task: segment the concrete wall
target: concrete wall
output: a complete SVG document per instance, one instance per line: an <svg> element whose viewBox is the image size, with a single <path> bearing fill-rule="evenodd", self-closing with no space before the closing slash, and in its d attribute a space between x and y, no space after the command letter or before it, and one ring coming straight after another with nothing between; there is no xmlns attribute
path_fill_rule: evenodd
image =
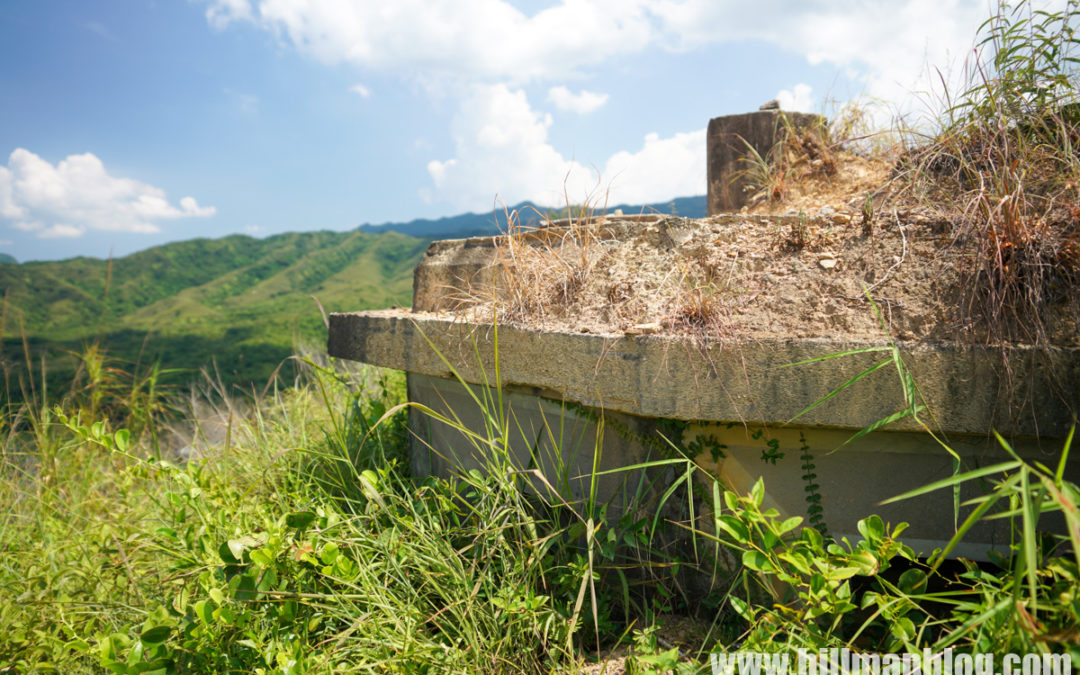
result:
<svg viewBox="0 0 1080 675"><path fill-rule="evenodd" d="M845 445L852 432L818 428L765 429L739 424L693 424L684 437L685 441L711 436L723 446L724 456L717 461L707 454L696 457L697 463L736 492L745 495L759 478L765 479L767 507L776 508L783 516L800 516L809 521L801 446L804 441L811 456L828 532L836 538L861 539L855 526L858 520L874 513L893 526L905 521L911 525L900 538L922 556L944 547L972 508L964 506L955 521L952 489L943 489L905 501L884 505L879 502L953 475L953 457L926 433L894 431L877 431ZM1007 552L1011 536L1006 520L979 522L952 555L986 561L989 549ZM949 445L961 458L967 470L1011 460L995 439L985 436L964 435L948 438ZM1012 447L1026 459L1056 465L1060 444L1044 448L1032 439L1017 439ZM769 439L776 439L785 456L774 463L761 460ZM962 485L960 502L981 494L980 484L973 482ZM1064 520L1050 514L1041 521L1044 527L1064 533ZM1068 472L1074 482L1080 478L1080 463L1071 462Z"/></svg>
<svg viewBox="0 0 1080 675"><path fill-rule="evenodd" d="M507 325L497 328L499 372L503 383L535 388L551 399L567 398L583 405L644 417L715 421L744 420L777 427L888 355L880 351L858 353L796 367L788 365L842 352L892 346L886 341L802 339L713 340L703 341L664 335L605 335L555 332ZM1014 347L1003 350L988 347L896 341L898 348L934 417L934 426L950 434L988 435L993 428L1009 438L1039 435L1047 439L1065 438L1080 407L1080 349ZM450 363L466 381L479 383L496 370L496 330L491 324L469 324L451 316L395 310L330 315L329 354L420 374L451 378ZM858 430L893 413L905 399L895 367L880 370L799 419L802 425ZM890 426L903 431L922 428L908 417ZM1003 368L1003 351L1010 370Z"/></svg>
<svg viewBox="0 0 1080 675"><path fill-rule="evenodd" d="M621 512L635 495L645 496L643 504L653 504L675 477L671 468L659 468L646 471L620 471L626 467L664 458L661 454L639 441L654 434L652 421L611 412L603 428L583 408L522 391L504 390L501 397L502 411L500 415L498 390L480 385L466 385L451 379L408 374L408 397L486 437L502 438L500 427L507 425L509 444L487 445L415 408L410 411L410 427L414 433L410 465L414 475L437 475L447 477L472 470L511 465L522 471L535 469L544 475L546 482L529 478L538 495L555 500L551 487L558 491L558 499L582 506L592 493L592 475L612 471L596 478L596 494L616 512ZM495 457L505 452L504 462Z"/></svg>
<svg viewBox="0 0 1080 675"><path fill-rule="evenodd" d="M650 526L659 513L658 526L648 546L636 552L640 566L623 571L631 578L646 578L652 574L666 574L670 560L695 561L695 548L685 529L670 522L691 523L684 480L687 464L665 464L644 469L633 466L670 459L670 454L656 448L664 443L658 435L655 420L617 413L600 415L598 411L540 396L535 392L513 387L504 389L500 399L498 390L481 385L465 385L453 379L408 374L408 398L456 422L449 425L416 408L411 408L409 425L414 435L411 452L411 469L415 475L451 478L476 469L485 474L513 468L534 494L550 505L569 505L584 519L590 515L600 518L601 541L625 515L625 523L645 522ZM736 560L726 551L710 545L697 547L696 567L686 567L680 575L681 582L705 594L714 582L714 561L720 565L720 572L736 569ZM508 442L486 443L460 431L460 425L486 438L503 439L498 429L506 424Z"/></svg>
<svg viewBox="0 0 1080 675"><path fill-rule="evenodd" d="M902 540L923 556L946 545L954 531L953 492L947 489L895 504L879 505L882 500L947 477L953 474L953 457L926 433L878 431L845 446L851 432L818 428L765 428L734 422L688 424L680 439L668 431L668 440L691 448L696 438L705 451L693 458L701 470L695 478L707 488L710 475L744 495L759 477L766 481L766 507L778 509L782 518L797 515L809 522L801 447L805 439L823 500L825 523L832 536L858 540L856 520L877 513L889 524L911 523ZM409 423L416 436L412 451L413 474L449 477L474 469L513 466L522 471L537 470L545 479L524 473L536 494L549 501L565 499L584 513L595 471L597 503L607 505L609 518L618 518L632 503L640 515L652 518L662 494L682 476L683 467L667 466L644 470L624 470L630 466L679 456L659 435L657 419L601 411L550 399L519 388L502 392L503 420L509 420L509 444L490 447L414 408ZM476 431L502 426L489 416L498 409L496 389L443 378L412 374L408 378L409 398ZM992 521L975 526L953 555L985 560L990 549L1006 552L1011 539L1006 521ZM993 438L969 435L949 438L949 445L970 469L1010 459ZM1030 461L1055 462L1055 448L1041 448L1033 439L1020 439L1013 448ZM684 491L668 502L664 518L689 522ZM774 462L763 461L762 453L773 438L784 456ZM961 502L979 494L977 483L963 486ZM1059 518L1044 516L1044 524L1059 531L1063 525ZM1074 481L1080 479L1080 464L1072 462L1067 472ZM708 516L707 504L698 503L699 515ZM971 508L963 508L957 522L962 522ZM711 531L706 517L697 527ZM497 461L494 455L506 451L506 461ZM716 458L707 448L718 449Z"/></svg>

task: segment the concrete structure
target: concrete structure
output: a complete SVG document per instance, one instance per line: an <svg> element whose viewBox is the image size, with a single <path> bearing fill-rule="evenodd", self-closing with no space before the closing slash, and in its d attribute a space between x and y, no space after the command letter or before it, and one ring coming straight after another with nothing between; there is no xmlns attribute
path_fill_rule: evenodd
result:
<svg viewBox="0 0 1080 675"><path fill-rule="evenodd" d="M789 364L873 344L817 340L693 343L674 337L553 333L510 326L470 325L436 313L388 310L331 315L330 354L409 372L409 397L444 413L452 410L474 429L483 428L484 416L461 382L473 384L479 397L495 382L497 341L499 378L507 409L513 409L517 465L540 467L552 483L591 472L594 448L601 447L600 470L612 469L666 456L655 440L659 420L684 420L681 444L722 448L716 458L705 452L694 460L737 490L746 491L760 475L765 477L770 504L786 515L805 515L806 502L799 451L803 438L814 456L829 529L836 535L856 537L856 519L875 512L890 522L912 522L906 541L926 554L949 539L953 528L951 492L946 490L904 503L878 507L879 501L952 474L952 458L910 417L837 450L851 434L895 412L904 400L895 368L884 368L800 418L795 427L785 422L885 355L875 351L792 368ZM1039 359L1033 350L1018 348L1011 353L1015 389L1011 398L1001 395L1000 351L965 346L901 344L901 352L934 416L933 422L970 468L1008 459L988 433L992 427L1011 439L1019 453L1051 465L1074 418L1068 397L1056 392L1080 390L1080 352L1055 349ZM459 434L416 412L411 425L430 446L417 442L413 457L413 471L446 475L456 467L474 468L484 462L483 453ZM988 546L1008 545L1008 531L984 525L971 533L960 554L983 559ZM593 411L602 411L615 420L598 447ZM619 500L617 485L625 476L607 475L601 494ZM774 463L761 460L771 438L785 456ZM580 482L568 486L568 497L581 498L586 489ZM553 449L559 436L572 451L559 458ZM1074 461L1068 472L1075 478L1080 468Z"/></svg>
<svg viewBox="0 0 1080 675"><path fill-rule="evenodd" d="M674 464L629 472L618 469L675 456L674 446L694 452L693 461L737 491L746 492L760 476L765 478L767 503L784 515L808 515L801 453L812 453L827 526L833 535L857 539L856 520L875 512L892 523L912 523L903 540L925 555L946 543L954 531L953 497L948 489L899 504L879 506L877 502L953 474L953 457L911 416L844 444L851 435L895 413L906 401L897 368L889 364L817 407L812 407L831 391L892 354L893 343L814 339L705 340L655 335L552 332L515 326L471 325L449 312L495 282L496 239L487 237L433 243L414 274L414 308L330 315L329 354L408 372L408 398L457 423L447 424L415 408L411 412L413 473L446 475L491 464L493 446L527 477L540 495L579 503L594 494L618 513L637 495L648 510L676 479ZM1007 460L990 431L1003 433L1023 457L1053 466L1080 406L1080 350L1015 347L1004 350L955 344L895 343L927 406L926 420L956 452L967 469ZM731 180L748 142L764 156L772 145L782 113L796 126L820 122L821 117L766 111L711 120L708 133L709 214L738 209L745 199L739 179ZM957 554L984 559L989 548L1008 546L1010 533L1004 520L975 527ZM566 236L565 224L553 223L547 228L512 235L543 246L557 246ZM1066 468L1070 480L1080 480L1080 456ZM491 432L509 435L508 445L485 443ZM857 349L862 352L798 366L791 365ZM576 227L609 227L602 218ZM635 227L625 216L611 227ZM963 497L975 495L969 484Z"/></svg>
<svg viewBox="0 0 1080 675"><path fill-rule="evenodd" d="M824 123L824 118L814 114L787 112L776 109L770 109L750 113L718 117L710 120L707 133L707 212L710 216L739 210L748 200L751 195L745 189L750 182L744 173L749 166L742 160L750 156L748 146L753 148L761 158L767 158L778 137L778 131L786 124L799 128Z"/></svg>

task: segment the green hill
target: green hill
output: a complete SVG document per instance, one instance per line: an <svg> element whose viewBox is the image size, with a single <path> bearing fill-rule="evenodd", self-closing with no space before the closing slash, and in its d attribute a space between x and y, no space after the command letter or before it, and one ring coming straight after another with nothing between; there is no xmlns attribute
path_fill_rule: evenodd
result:
<svg viewBox="0 0 1080 675"><path fill-rule="evenodd" d="M281 361L291 354L296 338L324 340L322 319L314 296L328 312L409 304L411 298L413 269L429 242L393 232L374 234L357 231L342 233L324 232L289 233L262 239L236 235L218 239L198 239L159 246L110 262L92 258L0 266L0 286L4 291L4 366L24 361L23 337L36 363L46 354L53 382L62 383L76 365L71 356L99 337L111 355L129 363L159 361L164 368L189 369L216 362L226 381L264 383ZM192 370L171 374L173 383L191 378Z"/></svg>

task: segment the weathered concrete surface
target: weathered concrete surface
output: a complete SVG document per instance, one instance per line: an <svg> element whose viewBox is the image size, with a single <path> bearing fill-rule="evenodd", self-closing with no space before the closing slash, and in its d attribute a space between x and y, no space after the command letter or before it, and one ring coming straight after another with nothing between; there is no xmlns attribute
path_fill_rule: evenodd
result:
<svg viewBox="0 0 1080 675"><path fill-rule="evenodd" d="M777 110L763 110L756 112L718 117L710 120L707 132L707 215L714 215L737 210L747 203L749 196L744 189L750 181L741 173L748 166L741 160L749 155L747 143L763 158L767 157L777 138L777 130L785 118L795 127L805 127L822 121L823 117L813 114L788 112Z"/></svg>
<svg viewBox="0 0 1080 675"><path fill-rule="evenodd" d="M449 475L508 464L524 472L534 468L544 475L551 488L530 477L530 481L538 495L551 499L550 488L555 489L559 499L579 504L589 497L594 458L597 462L597 494L615 497L614 508L620 509L628 505L632 494L626 494L618 488L631 476L617 472L622 468L663 458L656 451L637 440L655 434L649 420L613 413L608 415L611 425L630 431L621 436L613 432L599 433L595 421L573 407L524 392L503 390L501 394L503 413L509 421L507 445L498 447L508 453L507 457L495 459L493 449L464 434L453 425L448 425L415 408L410 410L410 427L415 433L410 465L413 475ZM496 401L500 393L492 388L472 387L472 394L460 382L410 373L408 380L409 400L419 403L475 432L488 428L490 414L498 415L497 405L483 406L484 401ZM670 470L649 471L649 482L662 484L661 490L646 490L656 499L671 482L662 475Z"/></svg>
<svg viewBox="0 0 1080 675"><path fill-rule="evenodd" d="M475 469L484 474L514 470L523 487L549 504L568 505L583 515L605 514L608 525L628 516L630 522L659 518L663 524L649 545L638 551L640 569L626 571L633 579L651 574L650 561L663 571L674 556L693 561L693 548L683 529L665 524L667 520L690 523L686 485L672 486L685 472L686 465L669 462L670 447L657 432L657 420L605 411L601 427L597 411L535 395L535 391L505 387L500 391L484 385L464 385L457 381L410 373L408 377L408 399L456 422L450 425L415 407L410 409L409 427L412 433L411 464L413 475L451 478ZM704 556L697 558L704 574L687 574L682 581L704 593L710 589L710 569ZM721 569L734 570L737 562L729 553L719 551ZM460 432L459 424L484 439L492 439L492 445ZM487 430L506 428L506 439ZM700 503L696 513L709 512Z"/></svg>
<svg viewBox="0 0 1080 675"><path fill-rule="evenodd" d="M469 300L489 294L495 281L499 262L498 241L500 237L489 236L437 241L431 244L414 272L413 310L428 312L452 310ZM542 228L517 230L513 235L521 245L550 246L565 236L572 221L565 219L551 222ZM617 236L619 232L643 223L663 222L664 217L656 214L631 214L574 219L573 225L597 225L604 229L598 236L605 236L603 231L608 229L608 223L618 223L610 234Z"/></svg>
<svg viewBox="0 0 1080 675"><path fill-rule="evenodd" d="M491 263L495 249L496 237L476 237L467 239L435 241L430 245L421 262L414 271L413 308L419 311L433 311L452 310L468 294L478 292L491 285L492 279Z"/></svg>
<svg viewBox="0 0 1080 675"><path fill-rule="evenodd" d="M858 373L888 357L888 352L862 353L799 366L790 365L836 353L881 345L817 339L694 342L679 337L553 333L507 326L470 325L436 314L386 310L331 315L328 347L330 355L442 378L454 378L450 363L463 380L474 384L495 381L495 335L498 339L498 377L503 384L528 386L542 396L635 415L686 420L742 421L772 425L783 424ZM1003 377L1000 350L960 345L900 344L900 351L931 411L935 427L947 433L987 435L992 428L1007 436L1065 437L1075 417L1080 386L1080 350L1013 348L1008 351L1010 378ZM859 430L895 412L905 400L896 369L888 365L800 418L799 425ZM918 431L919 425L909 418L889 428Z"/></svg>
<svg viewBox="0 0 1080 675"><path fill-rule="evenodd" d="M923 432L874 432L845 445L851 433L839 430L775 428L707 423L693 425L683 434L684 445L710 435L722 447L722 455L714 459L707 451L695 458L696 463L737 493L747 494L759 477L765 481L765 508L775 508L783 517L798 516L810 523L801 447L808 449L827 527L832 536L856 541L861 538L856 526L859 519L875 513L889 524L911 523L901 540L925 557L936 548L943 548L954 533L952 490L940 490L908 500L882 505L881 501L953 475L952 457ZM1006 553L1010 542L1009 524L1003 520L982 521L975 525L952 555L985 560L988 548ZM955 436L949 439L951 448L961 456L966 467L973 468L1006 461L1010 458L991 440L983 436ZM1057 459L1030 442L1019 441L1015 449L1027 458L1053 464ZM762 461L762 454L773 439L784 456L775 462ZM961 501L977 496L981 486L974 482L961 486ZM1042 526L1064 533L1064 524L1059 517L1043 517ZM1071 463L1069 473L1076 478L1080 464ZM961 508L959 523L970 513L971 507Z"/></svg>
<svg viewBox="0 0 1080 675"><path fill-rule="evenodd" d="M691 421L678 440L684 448L699 440L695 463L738 492L746 493L760 476L765 479L767 504L785 516L808 516L800 447L804 444L813 456L828 529L834 535L857 539L856 519L876 512L890 523L910 522L904 541L923 555L945 545L955 530L951 491L944 490L894 505L879 506L881 500L952 475L952 457L909 418L843 446L850 434L896 411L903 399L895 367L888 365L802 417L795 428L784 423L863 370L889 356L884 352L863 353L797 366L788 364L872 345L822 340L779 340L698 344L674 337L553 333L507 326L469 325L438 314L388 310L330 315L330 355L408 371L409 398L448 416L452 411L467 429L484 430L485 414L465 388L493 400L499 385L512 425L507 450L512 467L537 470L547 482L528 474L536 494L552 499L548 485L556 486L560 498L581 504L595 460L603 472L664 457L643 439L656 439L658 418ZM1012 438L1014 449L1026 458L1053 465L1073 418L1080 376L1076 350L1050 351L1048 365L1039 366L1033 350L1013 349L1009 356L1017 388L1010 397L1000 390L999 351L951 345L901 345L901 353L941 429L968 469L1008 458L987 432L993 427ZM411 466L415 475L445 475L490 465L489 448L414 409L409 422L414 435ZM618 514L635 495L652 504L676 477L653 471L642 480L624 472L601 475L596 495ZM988 549L1008 547L1008 524L1000 520L978 524L954 554L985 560ZM761 460L770 438L785 456L774 463ZM1072 481L1080 474L1080 462L1073 461L1065 472ZM602 409L608 431L600 435L595 422ZM1045 526L1060 531L1063 526L1050 517ZM961 498L974 496L975 485L968 485ZM1010 407L1010 400L1026 402L1019 410ZM645 492L625 487L646 484Z"/></svg>
<svg viewBox="0 0 1080 675"><path fill-rule="evenodd" d="M906 401L900 378L889 359L893 343L827 339L695 340L677 336L569 333L511 326L471 325L445 312L484 298L499 286L503 251L492 236L433 243L414 275L414 311L391 310L330 315L329 354L408 372L409 400L455 418L471 431L484 434L491 420L470 394L500 400L511 424L508 442L494 449L414 408L410 410L413 474L450 476L474 468L513 466L537 495L580 503L597 479L596 497L618 512L628 506L649 509L677 478L670 469L619 471L666 455L671 447L656 443L662 420L684 420L676 440L702 469L743 494L760 478L765 479L767 504L785 516L808 515L801 449L812 455L828 528L833 535L859 539L855 520L875 512L892 523L912 523L903 540L924 555L946 543L954 530L952 495L947 489L895 505L879 506L881 500L953 474L952 457L910 416L843 446L851 434L895 413ZM1080 349L991 348L922 342L896 344L928 409L926 422L944 435L966 468L986 466L1006 458L989 431L1000 431L1022 457L1053 465L1080 406ZM745 180L731 180L747 150L743 138L764 156L773 145L780 112L768 111L711 120L708 133L709 211L713 222L754 216L716 215L743 206ZM988 548L1008 546L1008 524L1000 520L976 526L956 554L985 559ZM514 232L514 244L553 247L575 229L550 222L547 227ZM617 242L640 222L596 217L598 238ZM659 222L651 229L677 243L680 236L678 219L638 215ZM800 417L795 427L785 423L883 360L885 365ZM795 126L818 123L819 116L785 113ZM1070 481L1080 477L1080 458L1065 468ZM763 461L764 450L785 454L776 461ZM1062 532L1062 524L1048 517L1047 528ZM491 452L507 454L493 464ZM858 352L820 361L834 353ZM968 485L961 498L975 496Z"/></svg>

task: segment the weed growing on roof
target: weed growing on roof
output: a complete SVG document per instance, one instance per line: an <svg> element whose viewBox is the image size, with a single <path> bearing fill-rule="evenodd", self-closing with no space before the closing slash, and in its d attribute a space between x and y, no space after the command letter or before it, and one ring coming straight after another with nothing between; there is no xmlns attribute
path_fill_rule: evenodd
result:
<svg viewBox="0 0 1080 675"><path fill-rule="evenodd" d="M755 193L750 200L751 204L763 201L783 201L789 185L812 176L833 176L837 171L835 153L830 141L830 128L824 117L818 117L815 123L796 125L787 114L782 113L776 116L776 141L764 156L743 138L743 142L747 149L747 156L741 160L745 166L734 175L748 179L746 189Z"/></svg>
<svg viewBox="0 0 1080 675"><path fill-rule="evenodd" d="M1013 5L1002 3L978 31L977 48L967 65L964 83L958 92L943 88L930 129L911 129L901 118L892 132L870 133L868 124L875 112L861 103L840 108L831 125L796 126L782 121L776 145L764 155L751 151L743 171L757 191L751 203L783 202L801 181L834 173L838 151L868 155L896 163L891 183L861 198L863 236L875 235L875 218L882 212L911 210L946 225L951 254L941 259L954 266L965 294L955 323L990 343L1052 343L1056 326L1080 321L1080 182L1080 72L1077 54L1080 1L1068 0L1059 11L1039 10L1026 0ZM807 246L806 232L793 226L784 243L796 251Z"/></svg>
<svg viewBox="0 0 1080 675"><path fill-rule="evenodd" d="M1076 53L1080 3L1070 0L1056 13L1037 9L1023 1L1011 7L1003 3L980 28L978 50L968 65L966 88L956 97L944 92L945 111L932 138L909 147L899 166L898 193L935 209L952 224L952 243L965 254L959 258L968 293L963 313L988 327L989 339L1043 344L1052 328L1054 306L1067 305L1074 321L1080 308L1075 290L1080 282L1080 165L1075 151L1080 140L1080 73Z"/></svg>
<svg viewBox="0 0 1080 675"><path fill-rule="evenodd" d="M502 320L512 322L530 319L542 322L548 315L561 316L574 302L603 253L601 246L603 231L597 227L596 206L588 199L579 207L566 206L567 216L555 225L551 219L541 219L547 226L528 228L521 225L521 215L515 210L504 210L505 233L497 239L490 288L477 290L478 298L490 300Z"/></svg>

